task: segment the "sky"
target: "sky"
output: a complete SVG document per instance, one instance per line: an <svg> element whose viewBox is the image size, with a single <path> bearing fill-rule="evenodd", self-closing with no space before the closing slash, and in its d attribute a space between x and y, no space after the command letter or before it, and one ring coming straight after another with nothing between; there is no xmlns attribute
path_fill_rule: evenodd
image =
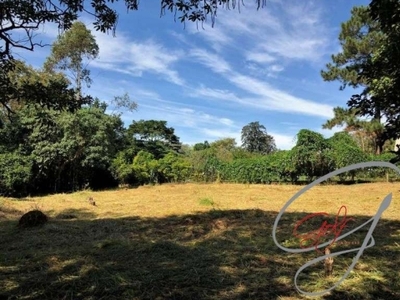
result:
<svg viewBox="0 0 400 300"><path fill-rule="evenodd" d="M267 6L257 10L254 0L246 0L240 11L220 8L213 28L209 19L203 24L174 22L174 15L168 12L160 18L160 5L154 1L140 1L139 10L127 12L123 2L113 6L119 13L116 36L94 31L90 15L83 15L80 20L85 23L95 37L100 49L99 57L88 65L93 83L89 88L85 88L84 92L107 102L117 96L127 93L139 105L136 112L123 111L122 119L127 127L134 120L166 120L168 126L172 127L182 143L192 145L206 140L210 142L227 137L235 138L241 146L241 129L249 123L257 121L265 127L268 133L273 136L279 149L291 149L295 144L296 134L302 129L308 129L322 133L327 138L342 129L324 130L321 125L333 116L333 108L337 106L345 107L348 99L355 91L351 88L339 91L340 82L323 82L320 72L331 59L331 55L339 52L341 48L338 39L341 24L350 18L350 11L353 6L368 5L367 1L337 0L333 1L287 0L268 0ZM38 47L33 51L15 51L16 56L25 60L34 67L40 68L52 49L48 46L42 48ZM51 44L56 38L59 30L50 23L37 32L36 41Z"/></svg>

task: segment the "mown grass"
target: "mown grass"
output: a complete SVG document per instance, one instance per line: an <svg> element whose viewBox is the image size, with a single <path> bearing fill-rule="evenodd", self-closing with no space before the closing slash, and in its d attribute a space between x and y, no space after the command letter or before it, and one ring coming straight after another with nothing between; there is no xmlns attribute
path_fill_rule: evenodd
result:
<svg viewBox="0 0 400 300"><path fill-rule="evenodd" d="M272 238L272 227L280 208L302 187L278 185L186 184L142 187L136 189L95 192L90 191L19 200L0 199L0 299L303 299L310 298L298 293L293 281L296 272L303 264L320 255L315 251L300 254L286 253L275 245ZM288 247L298 248L298 241L292 234L294 224L307 214L321 211L328 212L331 224L341 205L346 205L348 214L354 219L343 232L356 227L375 215L381 201L388 193L393 192L393 199L374 232L375 246L366 250L351 273L341 285L319 299L400 299L400 242L399 197L400 183L375 183L346 186L317 186L301 196L282 217L277 232L279 242ZM335 258L333 277L325 278L322 262L305 270L299 277L298 284L301 289L312 292L328 288L341 278L351 263L356 252ZM40 228L20 229L16 227L19 217L25 212L38 207L50 217L49 223ZM362 243L368 228L364 228L347 239L349 243ZM316 229L322 224L321 218L308 223L306 231ZM358 246L343 244L334 246L334 251ZM95 198L96 207L87 202L88 196Z"/></svg>

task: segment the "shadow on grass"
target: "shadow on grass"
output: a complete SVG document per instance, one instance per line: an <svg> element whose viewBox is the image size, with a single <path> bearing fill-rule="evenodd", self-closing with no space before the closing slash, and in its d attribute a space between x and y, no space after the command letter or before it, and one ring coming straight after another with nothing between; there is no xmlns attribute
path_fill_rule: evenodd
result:
<svg viewBox="0 0 400 300"><path fill-rule="evenodd" d="M174 216L159 219L134 217L129 218L86 220L77 218L69 220L53 219L43 227L24 230L15 229L16 221L0 220L0 226L6 229L0 231L0 299L220 299L302 299L294 285L293 279L298 268L316 256L315 252L296 254L284 252L275 245L271 236L272 229L277 213L258 210L219 210L194 215ZM366 250L359 261L359 267L336 289L321 299L392 299L400 297L400 277L396 268L400 263L400 223L396 221L380 220L374 234L376 246ZM319 265L307 271L299 280L299 284L310 292L328 288L342 276L350 264L352 257L336 258L334 280L329 283L323 276L323 267ZM306 215L298 213L284 213L277 233L280 243L291 243L293 224ZM357 225L369 219L364 216L354 216ZM350 238L364 239L366 228Z"/></svg>
<svg viewBox="0 0 400 300"><path fill-rule="evenodd" d="M77 209L69 208L71 209L66 209L56 214L54 218L59 219L88 219L95 218L96 216L97 215L88 209ZM47 212L49 215L53 215L54 213L55 212L51 210Z"/></svg>

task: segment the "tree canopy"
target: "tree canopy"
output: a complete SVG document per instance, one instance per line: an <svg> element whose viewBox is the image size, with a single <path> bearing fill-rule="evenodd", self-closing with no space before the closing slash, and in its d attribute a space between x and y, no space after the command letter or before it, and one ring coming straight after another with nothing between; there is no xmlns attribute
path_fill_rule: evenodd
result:
<svg viewBox="0 0 400 300"><path fill-rule="evenodd" d="M390 123L400 115L395 115L390 107L396 99L395 96L389 99L387 94L380 92L382 85L377 83L387 82L382 79L383 66L376 63L382 49L387 47L388 39L388 34L382 30L382 26L379 20L371 16L371 7L367 6L359 6L352 9L350 19L342 24L339 39L342 49L338 54L332 55L332 62L326 65L326 69L321 71L321 75L325 81L337 81L341 82L340 90L349 86L362 89L361 93L353 95L347 102L348 109L335 108L335 117L324 125L326 129L343 123L347 123L347 129L352 128L369 132L374 141L375 153L378 154L382 153L385 142L390 139L396 137L397 131L390 129ZM358 117L363 117L365 120L359 120ZM381 121L386 118L385 124Z"/></svg>
<svg viewBox="0 0 400 300"><path fill-rule="evenodd" d="M385 34L386 38L385 43L382 44L376 54L372 59L370 64L365 67L365 72L369 78L375 98L381 99L381 106L387 119L386 123L386 127L389 136L397 138L400 137L400 5L399 1L389 0L372 0L370 4L370 14L373 20L380 24L380 30ZM365 111L368 111L368 106L365 104Z"/></svg>
<svg viewBox="0 0 400 300"><path fill-rule="evenodd" d="M81 96L82 82L83 81L89 86L91 82L90 73L89 69L87 68L87 64L83 64L84 59L91 60L95 59L99 53L99 47L96 42L95 38L82 22L74 22L69 30L58 36L57 40L52 45L51 54L47 59L44 66L47 71L52 71L59 69L63 71L70 70L72 75L73 82L75 83L76 96L78 100Z"/></svg>
<svg viewBox="0 0 400 300"><path fill-rule="evenodd" d="M241 134L242 144L243 148L252 153L267 154L271 153L276 150L275 140L272 136L267 134L266 127L258 122L252 122L242 128Z"/></svg>

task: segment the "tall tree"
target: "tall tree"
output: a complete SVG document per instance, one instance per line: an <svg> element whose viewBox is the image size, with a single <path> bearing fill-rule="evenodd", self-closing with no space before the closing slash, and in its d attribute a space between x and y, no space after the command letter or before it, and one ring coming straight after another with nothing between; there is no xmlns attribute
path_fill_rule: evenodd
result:
<svg viewBox="0 0 400 300"><path fill-rule="evenodd" d="M331 129L336 126L341 126L345 125L345 131L349 133L358 138L361 143L361 148L368 153L367 149L369 149L369 145L372 144L373 152L378 155L382 153L383 147L386 140L381 140L385 133L385 129L383 124L378 120L374 119L370 120L361 120L357 115L357 109L345 109L337 106L334 110L334 117L321 126L325 129Z"/></svg>
<svg viewBox="0 0 400 300"><path fill-rule="evenodd" d="M65 71L69 70L71 74L72 79L75 84L76 98L78 101L82 95L82 83L83 81L89 86L91 82L90 71L86 68L89 62L97 57L99 53L99 48L96 42L95 38L82 22L76 22L72 24L71 28L61 35L58 36L57 40L53 43L50 56L47 59L44 65L45 70L49 72L58 69Z"/></svg>
<svg viewBox="0 0 400 300"><path fill-rule="evenodd" d="M380 24L380 28L386 36L385 44L383 43L369 65L365 69L365 73L369 76L374 95L378 98L383 99L382 104L387 119L386 126L389 136L393 138L400 138L400 45L400 5L399 1L393 0L379 0L381 1L372 0L369 7L371 16L374 21Z"/></svg>
<svg viewBox="0 0 400 300"><path fill-rule="evenodd" d="M250 152L254 153L267 154L271 153L276 150L275 140L272 136L267 134L266 127L258 122L252 122L242 128L241 135L242 144L243 148Z"/></svg>
<svg viewBox="0 0 400 300"><path fill-rule="evenodd" d="M381 46L385 43L386 37L380 28L380 23L371 18L368 6L361 6L359 7L354 7L351 12L351 18L346 22L342 23L339 39L342 49L340 53L332 56L332 63L328 63L325 70L320 71L324 81L333 81L338 80L341 84L340 89L342 90L349 86L363 89L362 93L353 95L348 103L351 112L356 116L371 116L370 124L362 123L353 117L353 125L358 127L363 126L369 126L370 130L374 131L375 139L375 151L378 155L382 152L384 143L389 137L381 122L382 117L384 116L383 105L383 98L373 93L370 77L365 73L365 69L370 65L373 58L378 52ZM336 109L334 119L327 123L327 129L336 122L343 122L345 116L339 114L343 112Z"/></svg>
<svg viewBox="0 0 400 300"><path fill-rule="evenodd" d="M128 135L132 140L133 147L137 148L136 154L139 150L143 150L153 154L156 159L161 158L170 151L179 152L181 148L181 144L178 137L175 135L175 131L173 127L168 127L166 121L158 120L141 120L139 121L133 121L129 127L127 131Z"/></svg>

